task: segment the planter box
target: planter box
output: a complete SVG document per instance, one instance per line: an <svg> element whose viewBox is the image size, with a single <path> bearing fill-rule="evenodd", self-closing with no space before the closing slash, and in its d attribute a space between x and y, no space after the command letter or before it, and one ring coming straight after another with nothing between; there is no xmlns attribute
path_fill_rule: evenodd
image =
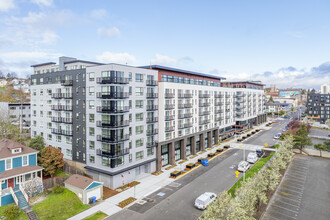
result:
<svg viewBox="0 0 330 220"><path fill-rule="evenodd" d="M250 137L251 135L252 134L247 134L247 137Z"/></svg>
<svg viewBox="0 0 330 220"><path fill-rule="evenodd" d="M226 149L230 148L230 145L226 145L225 144L224 149Z"/></svg>
<svg viewBox="0 0 330 220"><path fill-rule="evenodd" d="M181 175L181 171L175 171L171 173L172 178L173 177L177 177Z"/></svg>
<svg viewBox="0 0 330 220"><path fill-rule="evenodd" d="M241 142L242 140L243 139L238 139L237 142Z"/></svg>
<svg viewBox="0 0 330 220"><path fill-rule="evenodd" d="M190 163L186 165L186 169L187 168L191 169L195 167L195 164L194 163Z"/></svg>
<svg viewBox="0 0 330 220"><path fill-rule="evenodd" d="M223 152L223 149L217 149L217 152Z"/></svg>
<svg viewBox="0 0 330 220"><path fill-rule="evenodd" d="M257 131L254 131L250 133L254 134L257 133L255 132Z"/></svg>
<svg viewBox="0 0 330 220"><path fill-rule="evenodd" d="M199 157L198 162L201 163L201 160L204 158L200 158Z"/></svg>
<svg viewBox="0 0 330 220"><path fill-rule="evenodd" d="M211 158L215 156L215 153L210 153L209 152L208 157L212 157Z"/></svg>

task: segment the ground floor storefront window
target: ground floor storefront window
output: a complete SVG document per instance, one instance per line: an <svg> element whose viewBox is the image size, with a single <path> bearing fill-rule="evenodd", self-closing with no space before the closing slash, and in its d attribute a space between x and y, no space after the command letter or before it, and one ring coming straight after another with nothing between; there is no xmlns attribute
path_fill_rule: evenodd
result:
<svg viewBox="0 0 330 220"><path fill-rule="evenodd" d="M167 145L162 145L161 148L162 166L165 166L169 164L169 144L165 144Z"/></svg>
<svg viewBox="0 0 330 220"><path fill-rule="evenodd" d="M176 161L181 159L181 141L177 141L176 143L175 141L175 159Z"/></svg>
<svg viewBox="0 0 330 220"><path fill-rule="evenodd" d="M190 156L191 154L191 138L187 138L186 147L186 156Z"/></svg>

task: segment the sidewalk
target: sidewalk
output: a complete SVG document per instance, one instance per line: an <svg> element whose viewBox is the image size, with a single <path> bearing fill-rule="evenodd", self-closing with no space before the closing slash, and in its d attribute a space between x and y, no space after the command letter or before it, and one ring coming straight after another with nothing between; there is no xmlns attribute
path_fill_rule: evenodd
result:
<svg viewBox="0 0 330 220"><path fill-rule="evenodd" d="M188 161L181 164L179 164L177 160L177 165L171 169L168 170L162 169L163 173L157 176L150 174L148 174L136 180L141 183L131 188L122 192L103 201L87 210L84 211L68 219L71 220L80 220L94 214L99 211L101 211L110 216L122 210L122 208L118 207L117 204L122 201L130 197L136 198L136 201L125 207L125 208L130 206L147 196L167 185L176 180L169 177L171 172L176 171L180 171L184 169L188 163L196 163L199 158L206 158L209 153L215 153L217 149L222 147L226 145L233 145L234 149L240 145L243 145L243 147L250 147L246 144L242 143L236 143L236 137L233 140L213 146L212 149L206 149L206 152L202 154L198 153L196 157L192 159L188 158L192 156L187 157ZM264 122L262 125L254 127L254 129L263 129L267 130L271 127L266 127Z"/></svg>

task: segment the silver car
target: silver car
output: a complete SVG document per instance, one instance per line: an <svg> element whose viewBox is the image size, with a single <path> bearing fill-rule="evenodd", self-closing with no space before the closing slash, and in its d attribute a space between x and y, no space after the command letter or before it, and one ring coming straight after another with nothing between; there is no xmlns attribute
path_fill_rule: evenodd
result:
<svg viewBox="0 0 330 220"><path fill-rule="evenodd" d="M205 210L209 204L210 205L217 197L218 196L214 193L210 192L206 192L204 193L198 197L195 201L195 207L202 210Z"/></svg>

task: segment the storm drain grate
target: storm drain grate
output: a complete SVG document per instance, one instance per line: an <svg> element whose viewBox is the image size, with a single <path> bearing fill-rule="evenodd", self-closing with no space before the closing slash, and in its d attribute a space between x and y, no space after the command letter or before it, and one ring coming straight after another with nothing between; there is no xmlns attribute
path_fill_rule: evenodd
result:
<svg viewBox="0 0 330 220"><path fill-rule="evenodd" d="M137 202L138 204L142 205L146 203L146 201L145 200L141 200Z"/></svg>

